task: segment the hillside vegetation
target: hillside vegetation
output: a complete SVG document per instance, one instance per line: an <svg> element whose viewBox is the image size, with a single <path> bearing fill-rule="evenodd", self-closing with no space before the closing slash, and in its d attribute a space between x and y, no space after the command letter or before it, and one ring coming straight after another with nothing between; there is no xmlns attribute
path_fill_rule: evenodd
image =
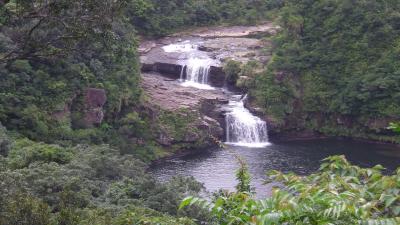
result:
<svg viewBox="0 0 400 225"><path fill-rule="evenodd" d="M155 110L148 105L140 87L140 72L138 44L140 38L153 38L191 27L219 24L253 24L278 15L282 30L273 40L273 58L267 66L254 61L242 68L241 75L253 74L254 79L246 86L255 101L281 130L309 129L327 134L369 138L399 142L398 135L384 128L391 122L400 121L400 59L400 3L395 0L364 0L356 1L334 0L58 0L2 0L0 4L0 225L111 225L242 224L395 224L400 213L399 184L399 171L390 176L381 175L382 168L362 169L351 165L342 157L334 157L315 174L308 177L301 177L275 172L272 177L286 184L288 189L276 191L271 199L257 201L252 198L248 172L243 165L238 174L239 182L237 193L216 193L212 205L197 198L204 187L192 178L175 177L170 182L159 183L146 170L150 162L178 149L166 149L156 141L159 129L164 128L181 140L191 119L186 112L161 112L155 116ZM177 210L184 196L194 196L185 200L183 206L193 203L193 207ZM260 74L253 69L259 65L266 70ZM229 76L238 79L236 70ZM393 129L398 130L400 125L392 123ZM195 144L179 147L195 148Z"/></svg>
<svg viewBox="0 0 400 225"><path fill-rule="evenodd" d="M280 12L280 23L282 30L274 39L274 55L265 73L258 77L256 84L251 91L256 100L274 120L282 130L308 129L321 132L328 135L357 137L394 142L399 142L398 137L386 129L390 122L399 120L400 110L400 63L399 59L400 47L400 3L396 1L347 1L343 0L335 1L326 0L310 1L305 0L295 1L287 0Z"/></svg>
<svg viewBox="0 0 400 225"><path fill-rule="evenodd" d="M198 193L203 187L191 178L175 178L167 184L159 184L146 171L147 163L163 155L165 150L155 141L160 127L166 127L178 137L182 136L181 132L186 130L188 117L179 112L162 113L160 118L153 119L140 86L140 68L137 50L139 36L161 36L186 27L227 22L244 24L255 22L263 16L265 11L256 7L263 1L254 1L255 5L247 5L245 1L217 1L101 0L49 0L8 0L0 2L0 188L0 225L97 224L194 224L193 219L179 218L189 216L206 220L207 216L200 211L177 212L179 201L188 193Z"/></svg>

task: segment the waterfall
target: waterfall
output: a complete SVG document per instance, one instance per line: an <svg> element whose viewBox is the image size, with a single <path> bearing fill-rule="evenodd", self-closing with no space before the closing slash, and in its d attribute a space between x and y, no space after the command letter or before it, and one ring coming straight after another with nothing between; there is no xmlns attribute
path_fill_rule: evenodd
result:
<svg viewBox="0 0 400 225"><path fill-rule="evenodd" d="M183 82L184 80L184 73L186 66L187 65L182 65L181 71L180 74L180 81Z"/></svg>
<svg viewBox="0 0 400 225"><path fill-rule="evenodd" d="M172 44L167 45L162 47L165 52L169 53L176 52L180 53L191 52L197 50L198 46L196 45L190 44L190 41L184 41L184 42Z"/></svg>
<svg viewBox="0 0 400 225"><path fill-rule="evenodd" d="M189 86L198 88L203 89L215 89L209 85L208 84L208 80L210 68L213 62L213 60L209 58L203 58L191 57L185 62L185 66L184 64L181 74L181 77L183 77L183 71L186 66L186 77L185 82L181 85L185 86Z"/></svg>
<svg viewBox="0 0 400 225"><path fill-rule="evenodd" d="M209 72L212 61L212 60L209 59L191 58L187 61L187 73L186 80L202 84L207 84Z"/></svg>
<svg viewBox="0 0 400 225"><path fill-rule="evenodd" d="M226 136L227 144L242 146L253 147L263 147L269 145L268 139L268 135L266 122L255 116L251 114L249 110L244 107L243 99L240 99L240 96L233 96L234 98L229 102L228 107L228 111L226 114Z"/></svg>
<svg viewBox="0 0 400 225"><path fill-rule="evenodd" d="M185 59L180 61L182 67L180 75L180 80L183 86L190 87L194 87L200 89L213 90L211 89L215 89L208 84L208 79L211 65L216 62L203 52L198 50L198 44L192 44L190 40L186 40L186 41L170 44L162 47L165 52L170 53L180 53Z"/></svg>
<svg viewBox="0 0 400 225"><path fill-rule="evenodd" d="M263 147L269 145L268 138L267 127L266 122L251 114L249 110L244 107L244 100L246 97L243 98L239 95L233 95L227 106L226 121L226 140L228 144L251 147ZM187 87L192 87L200 89L212 90L214 88L208 84L211 65L215 65L218 61L211 58L207 53L198 50L198 44L192 44L190 40L181 42L167 45L163 47L163 50L168 53L179 53L179 58L178 62L181 65L180 78L181 85Z"/></svg>

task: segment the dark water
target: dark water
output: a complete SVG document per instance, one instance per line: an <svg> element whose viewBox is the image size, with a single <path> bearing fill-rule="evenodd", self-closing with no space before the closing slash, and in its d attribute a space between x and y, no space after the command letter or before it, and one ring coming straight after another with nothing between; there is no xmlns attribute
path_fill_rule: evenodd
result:
<svg viewBox="0 0 400 225"><path fill-rule="evenodd" d="M274 169L286 172L292 171L300 174L305 175L315 172L319 167L321 160L331 155L345 155L351 163L364 167L371 167L377 164L383 165L389 173L400 167L400 148L397 146L374 144L344 140L324 139L326 140L298 141L272 144L264 148L229 147L231 150L212 149L173 159L170 159L156 165L152 168L152 172L159 180L164 181L176 175L192 176L204 184L208 191L215 191L219 189L226 189L233 190L236 184L234 172L238 168L234 154L239 154L248 164L250 172L253 178L252 185L256 188L257 196L260 197L268 196L273 185L262 185L266 175L266 171Z"/></svg>

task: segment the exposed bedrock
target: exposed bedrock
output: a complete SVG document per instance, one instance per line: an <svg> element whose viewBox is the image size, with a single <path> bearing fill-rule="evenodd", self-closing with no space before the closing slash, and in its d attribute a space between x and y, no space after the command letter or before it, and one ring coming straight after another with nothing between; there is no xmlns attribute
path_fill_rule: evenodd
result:
<svg viewBox="0 0 400 225"><path fill-rule="evenodd" d="M171 126L161 126L157 140L158 143L167 147L175 144L194 145L199 148L210 146L214 144L212 137L220 139L224 139L224 130L220 123L224 121L223 113L220 106L227 103L228 99L226 94L220 90L204 90L188 87L181 86L179 82L175 80L167 78L157 73L142 73L142 86L147 97L149 107L155 108L154 112L158 110L158 115L154 116L155 121L161 116L162 112L172 115L180 120L188 121L180 125L185 126L184 129L180 128L182 135L170 130ZM189 120L185 120L185 118L190 118Z"/></svg>
<svg viewBox="0 0 400 225"><path fill-rule="evenodd" d="M152 64L146 63L142 63L142 72L148 73L151 72L156 72L161 74L166 77L173 79L180 79L182 74L185 79L187 70L184 66L177 63L156 62ZM226 80L225 74L222 67L220 66L212 66L210 67L209 76L209 83L211 86L218 87L223 87L225 84L225 78Z"/></svg>

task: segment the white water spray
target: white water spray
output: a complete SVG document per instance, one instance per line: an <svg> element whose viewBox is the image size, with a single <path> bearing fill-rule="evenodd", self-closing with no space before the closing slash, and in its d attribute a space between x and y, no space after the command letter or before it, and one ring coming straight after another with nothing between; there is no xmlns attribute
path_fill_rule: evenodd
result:
<svg viewBox="0 0 400 225"><path fill-rule="evenodd" d="M209 85L208 86L208 81L210 69L213 62L213 60L209 58L204 58L190 57L189 59L185 61L185 65L182 68L181 76L181 80L185 81L181 84L184 86L188 86L197 88L202 89L213 90L211 89L215 89ZM183 78L185 67L186 69L186 77L184 80Z"/></svg>
<svg viewBox="0 0 400 225"><path fill-rule="evenodd" d="M226 134L227 144L250 147L264 147L271 144L268 141L268 135L266 122L257 117L252 115L249 110L244 107L243 99L240 99L240 96L233 96L234 98L229 102L228 107L229 111L226 115Z"/></svg>
<svg viewBox="0 0 400 225"><path fill-rule="evenodd" d="M165 52L170 53L175 52L180 53L191 52L197 50L198 46L196 45L190 44L190 41L185 41L183 42L182 42L174 44L170 44L162 47Z"/></svg>

